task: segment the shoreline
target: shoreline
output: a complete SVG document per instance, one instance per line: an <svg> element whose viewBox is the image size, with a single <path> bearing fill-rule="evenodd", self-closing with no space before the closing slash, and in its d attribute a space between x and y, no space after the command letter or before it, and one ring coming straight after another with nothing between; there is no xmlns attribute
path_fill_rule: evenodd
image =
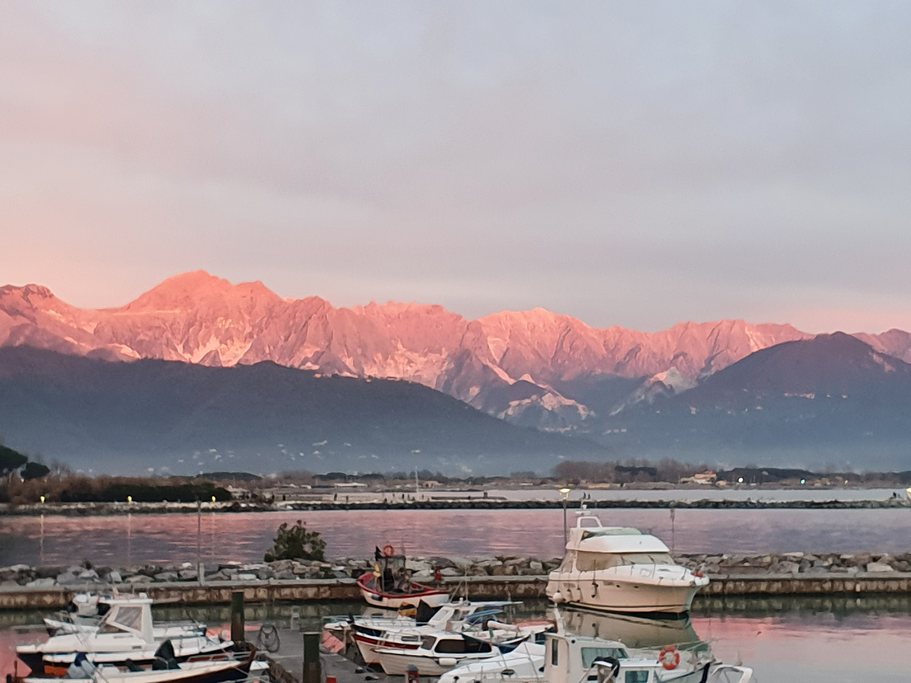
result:
<svg viewBox="0 0 911 683"><path fill-rule="evenodd" d="M96 516L138 514L188 514L203 511L210 513L322 511L377 510L472 510L563 509L563 502L548 500L501 500L489 498L401 501L289 501L278 503L265 503L244 501L189 503L119 503L39 503L27 505L0 504L0 516L32 516L51 515L74 516ZM589 509L797 509L820 510L855 509L892 509L911 508L911 498L889 498L881 500L827 500L823 501L801 500L792 501L707 499L689 501L673 500L615 500L593 499L584 501ZM574 500L568 510L578 510L578 501Z"/></svg>

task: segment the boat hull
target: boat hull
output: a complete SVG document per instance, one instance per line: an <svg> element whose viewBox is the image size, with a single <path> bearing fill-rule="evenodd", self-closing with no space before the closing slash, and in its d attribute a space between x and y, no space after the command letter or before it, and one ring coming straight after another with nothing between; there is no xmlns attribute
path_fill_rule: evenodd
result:
<svg viewBox="0 0 911 683"><path fill-rule="evenodd" d="M494 654L472 655L446 655L430 656L425 654L401 652L394 653L380 649L379 656L379 663L387 675L395 675L404 676L409 666L414 666L420 676L438 676L455 667L475 660L491 658Z"/></svg>
<svg viewBox="0 0 911 683"><path fill-rule="evenodd" d="M367 574L358 579L358 586L364 599L372 606L388 609L398 609L404 606L416 606L422 601L431 607L438 607L450 601L450 596L448 592L438 590L416 583L411 584L412 591L408 593L392 593L380 590L373 585L373 575Z"/></svg>
<svg viewBox="0 0 911 683"><path fill-rule="evenodd" d="M666 585L635 581L622 578L569 577L565 578L556 577L552 575L548 583L546 591L549 598L559 603L601 610L636 613L656 613L679 614L689 612L694 597L701 585L695 583L687 585Z"/></svg>

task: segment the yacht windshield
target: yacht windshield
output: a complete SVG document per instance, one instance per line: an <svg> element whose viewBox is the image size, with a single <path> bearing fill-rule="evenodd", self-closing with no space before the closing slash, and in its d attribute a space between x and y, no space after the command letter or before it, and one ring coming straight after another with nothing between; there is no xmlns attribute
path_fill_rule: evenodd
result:
<svg viewBox="0 0 911 683"><path fill-rule="evenodd" d="M658 552L644 553L596 553L579 551L576 560L576 570L581 571L593 571L626 565L647 564L675 564L669 553Z"/></svg>

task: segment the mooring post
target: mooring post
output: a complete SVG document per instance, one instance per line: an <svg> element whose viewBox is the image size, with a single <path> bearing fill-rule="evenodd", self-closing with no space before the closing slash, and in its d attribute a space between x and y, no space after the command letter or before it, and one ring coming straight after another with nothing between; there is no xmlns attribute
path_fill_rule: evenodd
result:
<svg viewBox="0 0 911 683"><path fill-rule="evenodd" d="M243 591L232 591L231 598L231 639L236 643L243 643L245 640L244 628L245 630L244 605L244 595Z"/></svg>
<svg viewBox="0 0 911 683"><path fill-rule="evenodd" d="M303 632L303 660L302 683L321 683L321 668L319 648L320 632Z"/></svg>

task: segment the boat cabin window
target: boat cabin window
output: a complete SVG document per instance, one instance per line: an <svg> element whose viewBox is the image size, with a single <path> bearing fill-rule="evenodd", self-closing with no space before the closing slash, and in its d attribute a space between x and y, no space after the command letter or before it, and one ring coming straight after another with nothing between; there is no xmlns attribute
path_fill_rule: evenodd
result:
<svg viewBox="0 0 911 683"><path fill-rule="evenodd" d="M648 553L625 553L620 556L623 564L675 564L669 553L663 552L650 552Z"/></svg>
<svg viewBox="0 0 911 683"><path fill-rule="evenodd" d="M558 640L554 638L555 639L551 639L551 664L556 667L559 663L558 650Z"/></svg>
<svg viewBox="0 0 911 683"><path fill-rule="evenodd" d="M455 654L478 653L492 652L491 645L486 642L468 638L462 639L445 638L437 641L434 652L442 654Z"/></svg>
<svg viewBox="0 0 911 683"><path fill-rule="evenodd" d="M624 672L623 683L647 683L649 679L649 670L645 669L638 670L629 670Z"/></svg>
<svg viewBox="0 0 911 683"><path fill-rule="evenodd" d="M596 660L611 657L617 659L624 659L628 658L628 654L623 648L611 647L581 647L581 654L583 668L587 669L591 668Z"/></svg>
<svg viewBox="0 0 911 683"><path fill-rule="evenodd" d="M118 610L98 631L102 633L108 633L117 632L123 630L129 630L140 631L142 624L142 607L138 606L121 606Z"/></svg>
<svg viewBox="0 0 911 683"><path fill-rule="evenodd" d="M669 553L656 552L646 553L600 553L579 551L577 556L576 571L594 571L618 566L642 564L675 564Z"/></svg>

